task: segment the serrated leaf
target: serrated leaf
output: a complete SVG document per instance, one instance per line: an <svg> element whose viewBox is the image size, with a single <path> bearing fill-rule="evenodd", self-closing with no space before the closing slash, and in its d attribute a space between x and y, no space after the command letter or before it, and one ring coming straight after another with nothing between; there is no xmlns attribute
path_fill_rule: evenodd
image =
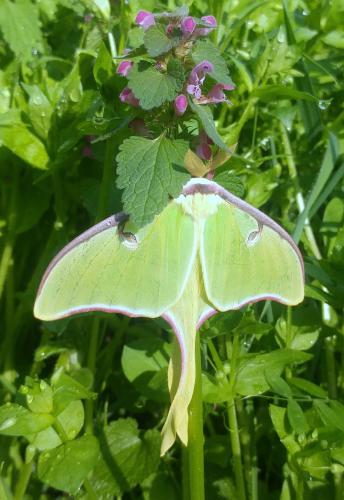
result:
<svg viewBox="0 0 344 500"><path fill-rule="evenodd" d="M166 27L161 25L154 25L145 32L144 39L144 44L146 48L149 55L155 57L165 53L172 49L172 48L178 44L180 40L179 37L171 37L167 36L166 31Z"/></svg>
<svg viewBox="0 0 344 500"><path fill-rule="evenodd" d="M16 56L19 61L24 62L32 59L33 51L42 46L42 36L39 23L38 7L29 0L17 0L13 2L9 0L1 0L0 5L0 28L6 41Z"/></svg>
<svg viewBox="0 0 344 500"><path fill-rule="evenodd" d="M137 426L137 422L130 418L126 419L120 419L111 423L104 428L100 441L102 456L98 461L90 480L94 490L99 498L111 498L115 495L119 495L129 490L142 481L157 470L160 460L159 456L161 436L157 430L148 430L142 436Z"/></svg>
<svg viewBox="0 0 344 500"><path fill-rule="evenodd" d="M76 494L85 479L94 466L98 458L99 448L98 440L93 436L84 436L73 441L63 444L57 448L45 452L41 454L38 462L38 475L39 479L50 486L73 495Z"/></svg>
<svg viewBox="0 0 344 500"><path fill-rule="evenodd" d="M170 59L167 65L167 73L176 80L176 84L178 85L178 89L176 90L180 91L182 88L185 81L185 72L184 67L182 63L179 59Z"/></svg>
<svg viewBox="0 0 344 500"><path fill-rule="evenodd" d="M128 75L128 86L133 92L135 96L140 102L140 106L144 109L148 110L160 106L167 101L172 101L176 96L182 85L175 77L167 73L163 73L151 66L148 67L144 62L139 64L135 64Z"/></svg>
<svg viewBox="0 0 344 500"><path fill-rule="evenodd" d="M214 68L213 72L209 73L209 76L218 82L224 84L233 85L233 82L229 75L228 67L225 60L222 56L220 51L213 43L208 40L199 40L196 44L192 55L194 62L195 60L196 65L205 60L211 62Z"/></svg>
<svg viewBox="0 0 344 500"><path fill-rule="evenodd" d="M171 140L161 136L153 140L140 137L131 137L123 142L120 148L120 152L117 156L118 167L117 171L118 175L117 186L124 191L122 198L125 212L129 214L135 225L142 226L148 223L166 206L169 196L175 197L179 195L183 186L190 177L184 167L184 158L188 150L188 143L182 140Z"/></svg>
<svg viewBox="0 0 344 500"><path fill-rule="evenodd" d="M212 113L209 107L204 105L200 105L196 104L190 99L189 101L191 109L195 112L199 119L207 135L212 139L214 143L222 149L230 153L231 151L221 138L216 129Z"/></svg>
<svg viewBox="0 0 344 500"><path fill-rule="evenodd" d="M220 174L216 175L214 179L217 183L221 185L227 190L234 194L234 195L242 198L245 192L245 188L243 183L239 177L230 174L226 171L227 172L221 172Z"/></svg>

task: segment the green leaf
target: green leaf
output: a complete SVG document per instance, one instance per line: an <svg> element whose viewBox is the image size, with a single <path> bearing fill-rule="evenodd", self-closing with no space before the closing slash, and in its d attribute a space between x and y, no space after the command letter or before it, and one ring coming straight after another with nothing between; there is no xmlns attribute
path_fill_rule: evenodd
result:
<svg viewBox="0 0 344 500"><path fill-rule="evenodd" d="M36 433L48 427L53 423L54 419L52 415L45 413L33 413L25 408L17 404L8 404L8 403L0 407L0 434L11 436L24 436Z"/></svg>
<svg viewBox="0 0 344 500"><path fill-rule="evenodd" d="M95 492L99 498L111 498L115 495L119 495L131 489L157 470L159 465L160 459L159 455L161 438L158 430L148 430L144 434L139 431L135 420L129 418L127 419L120 419L111 423L105 427L100 439L100 443L102 455L97 464L90 479L92 485Z"/></svg>
<svg viewBox="0 0 344 500"><path fill-rule="evenodd" d="M46 169L48 164L49 158L44 145L37 137L30 132L26 126L20 119L19 114L15 111L9 111L1 116L0 121L0 142L16 155L34 167L41 169Z"/></svg>
<svg viewBox="0 0 344 500"><path fill-rule="evenodd" d="M309 429L308 423L300 405L294 399L290 398L288 400L287 413L288 419L293 430L298 434L306 433Z"/></svg>
<svg viewBox="0 0 344 500"><path fill-rule="evenodd" d="M118 175L117 186L124 191L122 198L125 213L129 213L134 224L142 226L149 222L166 206L169 196L177 197L190 176L186 171L184 165L184 158L188 149L188 143L182 140L171 140L161 136L153 140L140 137L131 137L125 140L120 147L120 152L117 156L118 167L117 171Z"/></svg>
<svg viewBox="0 0 344 500"><path fill-rule="evenodd" d="M37 413L51 413L53 408L53 399L52 390L50 386L43 380L39 382L34 381L31 387L25 386L21 386L20 392L26 396L26 402L28 407L32 412Z"/></svg>
<svg viewBox="0 0 344 500"><path fill-rule="evenodd" d="M176 80L178 86L178 90L179 92L182 88L185 81L185 72L184 67L182 63L179 59L171 59L168 61L167 68L167 73Z"/></svg>
<svg viewBox="0 0 344 500"><path fill-rule="evenodd" d="M195 104L190 98L189 103L192 110L196 113L207 135L212 139L214 143L222 149L230 153L232 152L228 147L223 141L216 129L211 109L208 106Z"/></svg>
<svg viewBox="0 0 344 500"><path fill-rule="evenodd" d="M176 76L161 72L151 66L147 67L147 63L141 63L133 66L128 75L128 86L133 92L136 98L140 100L140 105L143 109L148 110L160 106L165 102L172 101L177 95L182 86L179 72Z"/></svg>
<svg viewBox="0 0 344 500"><path fill-rule="evenodd" d="M6 41L17 58L21 62L25 62L31 59L34 51L41 48L43 44L42 35L40 29L38 7L29 0L17 0L13 2L9 0L1 0L0 5L0 28Z"/></svg>
<svg viewBox="0 0 344 500"><path fill-rule="evenodd" d="M52 384L54 392L53 394L54 412L55 415L59 415L69 404L72 401L83 399L96 399L96 394L90 391L82 384L78 381L63 372L57 372L57 374L53 376L52 380Z"/></svg>
<svg viewBox="0 0 344 500"><path fill-rule="evenodd" d="M226 62L222 56L220 51L213 43L208 40L198 40L193 51L192 56L196 64L198 64L204 60L207 60L213 64L214 70L208 75L217 81L217 82L230 85L233 85L233 82L229 75L228 68Z"/></svg>
<svg viewBox="0 0 344 500"><path fill-rule="evenodd" d="M129 46L134 49L140 47L144 42L144 37L145 33L142 29L141 27L135 27L128 31L128 38Z"/></svg>
<svg viewBox="0 0 344 500"><path fill-rule="evenodd" d="M171 37L167 36L166 31L166 26L162 25L154 25L148 29L145 33L144 38L144 44L146 48L149 55L155 57L168 52L179 43L180 39L179 37Z"/></svg>
<svg viewBox="0 0 344 500"><path fill-rule="evenodd" d="M324 398L324 399L328 397L327 392L317 385L307 380L296 377L293 377L287 380L290 384L307 393L318 398Z"/></svg>
<svg viewBox="0 0 344 500"><path fill-rule="evenodd" d="M331 132L329 132L327 147L320 169L310 193L307 198L304 210L302 212L298 217L295 229L293 234L293 238L297 244L299 241L305 224L313 205L317 202L319 196L332 173L339 153L339 146L337 137Z"/></svg>
<svg viewBox="0 0 344 500"><path fill-rule="evenodd" d="M125 345L123 349L121 361L124 374L140 393L151 399L159 401L169 401L167 381L167 375L168 361L170 357L170 349L168 344L157 338L152 337L132 341L129 345Z"/></svg>
<svg viewBox="0 0 344 500"><path fill-rule="evenodd" d="M60 424L63 429L68 440L73 440L81 430L84 423L84 408L81 401L72 401L63 412L60 413L56 419ZM52 426L37 433L31 441L32 445L39 450L43 451L56 448L62 444L61 439Z"/></svg>
<svg viewBox="0 0 344 500"><path fill-rule="evenodd" d="M307 100L308 101L318 102L318 99L311 94L310 93L297 90L292 87L288 87L281 85L265 85L265 86L258 88L253 91L251 95L257 97L261 100L266 102L273 101L277 99Z"/></svg>
<svg viewBox="0 0 344 500"><path fill-rule="evenodd" d="M100 43L98 55L94 65L93 72L94 77L97 83L100 85L104 84L113 74L113 63L112 58L107 48L103 42Z"/></svg>
<svg viewBox="0 0 344 500"><path fill-rule="evenodd" d="M21 190L21 195L17 204L17 217L15 231L17 235L30 229L36 225L49 207L51 194L48 192L37 186L31 186L30 190L24 189Z"/></svg>
<svg viewBox="0 0 344 500"><path fill-rule="evenodd" d="M227 171L222 172L215 176L214 181L223 186L227 190L236 196L243 197L245 192L245 188L242 180L238 177L231 174Z"/></svg>
<svg viewBox="0 0 344 500"><path fill-rule="evenodd" d="M286 381L282 378L272 369L273 370L265 371L265 376L266 380L270 387L272 391L276 394L286 397L292 396L292 391L290 387Z"/></svg>
<svg viewBox="0 0 344 500"><path fill-rule="evenodd" d="M264 373L271 372L280 375L286 365L303 363L313 358L310 354L300 351L296 351L289 349L280 349L268 353L244 356L240 361L235 388L238 393L244 395L261 394L269 390L269 386L267 382Z"/></svg>
<svg viewBox="0 0 344 500"><path fill-rule="evenodd" d="M334 30L327 33L324 37L323 35L322 39L326 44L339 49L344 49L344 31Z"/></svg>
<svg viewBox="0 0 344 500"><path fill-rule="evenodd" d="M38 476L41 481L54 488L75 495L78 491L86 477L93 468L98 458L99 450L98 440L93 436L84 436L73 441L63 444L57 448L45 452L40 455L38 463Z"/></svg>
<svg viewBox="0 0 344 500"><path fill-rule="evenodd" d="M343 416L342 412L339 412L331 408L323 401L315 400L313 404L325 426L330 426L338 429L344 433L344 423Z"/></svg>
<svg viewBox="0 0 344 500"><path fill-rule="evenodd" d="M52 112L53 114L53 109L47 97L40 88L36 85L30 85L22 83L22 86L29 97L28 116L34 130L43 140L47 139L50 127Z"/></svg>

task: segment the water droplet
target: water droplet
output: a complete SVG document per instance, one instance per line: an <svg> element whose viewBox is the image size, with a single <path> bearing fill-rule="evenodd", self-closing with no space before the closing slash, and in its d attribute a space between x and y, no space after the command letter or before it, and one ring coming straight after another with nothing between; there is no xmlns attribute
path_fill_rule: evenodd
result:
<svg viewBox="0 0 344 500"><path fill-rule="evenodd" d="M26 386L21 386L20 391L22 394L28 394L29 390L30 389Z"/></svg>
<svg viewBox="0 0 344 500"><path fill-rule="evenodd" d="M331 102L330 98L329 100L319 100L318 105L321 110L325 110L330 106Z"/></svg>
<svg viewBox="0 0 344 500"><path fill-rule="evenodd" d="M33 402L33 396L32 395L28 395L27 397L27 401L29 404Z"/></svg>
<svg viewBox="0 0 344 500"><path fill-rule="evenodd" d="M40 106L42 103L42 98L39 96L34 96L32 99L32 103L35 105Z"/></svg>
<svg viewBox="0 0 344 500"><path fill-rule="evenodd" d="M77 433L77 432L75 429L71 429L68 434L68 436L70 439L74 439Z"/></svg>
<svg viewBox="0 0 344 500"><path fill-rule="evenodd" d="M41 380L40 383L40 387L41 391L45 391L48 387L48 384L43 380Z"/></svg>
<svg viewBox="0 0 344 500"><path fill-rule="evenodd" d="M36 48L32 48L32 52L31 50L33 56L37 56L38 54L38 49Z"/></svg>
<svg viewBox="0 0 344 500"><path fill-rule="evenodd" d="M16 424L16 418L14 417L4 420L3 422L0 426L0 431L2 431L11 427Z"/></svg>
<svg viewBox="0 0 344 500"><path fill-rule="evenodd" d="M278 42L283 43L286 41L286 37L284 31L280 30L277 36L277 38Z"/></svg>

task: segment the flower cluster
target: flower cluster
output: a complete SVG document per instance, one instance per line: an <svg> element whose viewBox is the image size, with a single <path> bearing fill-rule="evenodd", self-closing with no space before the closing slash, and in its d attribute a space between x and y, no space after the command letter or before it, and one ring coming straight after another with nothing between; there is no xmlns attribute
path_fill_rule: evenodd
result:
<svg viewBox="0 0 344 500"><path fill-rule="evenodd" d="M198 105L215 104L223 102L231 103L224 92L233 90L234 86L228 83L221 83L215 76L215 68L211 60L204 59L195 64L191 56L192 48L199 38L209 35L217 26L217 22L214 16L210 15L204 16L199 19L186 15L164 13L156 14L142 10L137 13L135 21L145 32L145 37L153 27L163 33L167 42L171 39L171 48L168 53L164 52L155 57L156 62L154 66L159 72L164 73L171 57L177 58L182 64L186 75L182 87L174 98L173 107L174 115L178 118L184 115L188 109L191 100ZM121 101L135 107L140 107L140 100L129 86L126 86L119 95ZM211 158L211 150L208 142L203 140L200 134L197 150L199 157L207 160ZM130 60L122 60L117 69L117 74L130 79L130 73L135 63ZM212 87L206 83L207 75L215 81Z"/></svg>

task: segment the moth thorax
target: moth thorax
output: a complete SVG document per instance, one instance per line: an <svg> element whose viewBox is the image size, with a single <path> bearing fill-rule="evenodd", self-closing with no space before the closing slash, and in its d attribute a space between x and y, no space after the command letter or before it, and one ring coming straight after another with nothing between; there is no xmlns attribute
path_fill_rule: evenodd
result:
<svg viewBox="0 0 344 500"><path fill-rule="evenodd" d="M213 194L206 194L196 193L191 195L181 195L176 201L181 204L186 214L190 215L190 216L196 220L206 218L211 215L216 213L219 206L222 202L221 198L217 195Z"/></svg>

